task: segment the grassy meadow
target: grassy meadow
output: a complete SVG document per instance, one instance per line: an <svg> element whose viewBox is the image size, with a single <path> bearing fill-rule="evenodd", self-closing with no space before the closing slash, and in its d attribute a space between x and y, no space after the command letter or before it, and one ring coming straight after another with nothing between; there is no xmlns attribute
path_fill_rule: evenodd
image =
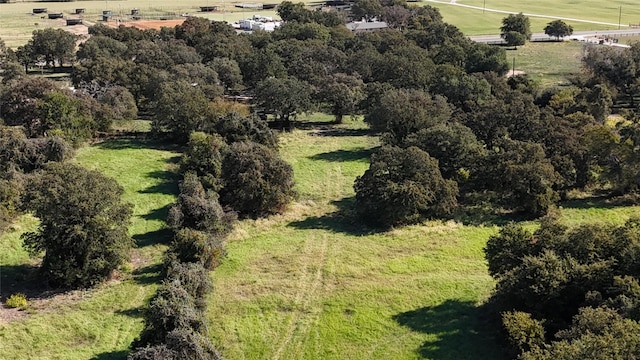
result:
<svg viewBox="0 0 640 360"><path fill-rule="evenodd" d="M507 49L507 57L510 67L513 67L513 62L515 58L515 69L518 71L523 71L528 75L543 88L559 84L567 83L567 78L580 71L581 65L581 59L583 55L584 43L567 41L565 42L552 42L548 43L534 42L528 42L525 46L520 46L515 50Z"/></svg>
<svg viewBox="0 0 640 360"><path fill-rule="evenodd" d="M0 292L3 302L10 293L25 292L31 299L31 308L27 311L0 309L0 359L124 359L129 345L142 329L142 318L141 309L157 287L159 264L166 245L168 233L163 228L168 204L173 202L177 188L172 169L178 154L172 149L162 148L151 142L127 141L110 141L81 149L74 160L90 169L96 169L117 180L125 189L124 200L134 204L134 215L129 229L139 248L133 250L130 268L111 281L93 290L72 292L59 294L51 291L38 282L33 266L38 264L22 249L19 236L22 231L34 229L38 222L27 215L18 220L0 239Z"/></svg>
<svg viewBox="0 0 640 360"><path fill-rule="evenodd" d="M367 169L369 156L379 143L359 119L336 126L320 122L327 117L318 117L290 133L281 134L281 154L294 168L298 198L283 214L264 219L241 221L227 241L228 256L213 275L216 290L211 294L208 308L209 336L228 359L369 359L373 358L418 359L503 359L495 334L487 331L487 317L482 306L492 291L493 281L488 275L482 251L488 237L497 232L506 219L476 219L463 215L448 221L428 221L422 224L383 232L362 225L353 212L353 181ZM179 152L149 141L111 140L81 149L75 161L113 177L126 189L125 200L136 205L130 231L137 243L129 269L97 289L58 294L44 290L37 282L33 267L38 260L30 259L20 246L19 233L36 226L36 220L25 215L0 240L1 295L23 290L32 298L29 311L0 310L0 357L15 359L126 359L126 349L142 328L141 309L157 287L159 263L168 238L162 220L177 191L173 171ZM564 204L561 211L568 224L602 221L620 223L639 211L638 207L611 207L597 200L578 200Z"/></svg>

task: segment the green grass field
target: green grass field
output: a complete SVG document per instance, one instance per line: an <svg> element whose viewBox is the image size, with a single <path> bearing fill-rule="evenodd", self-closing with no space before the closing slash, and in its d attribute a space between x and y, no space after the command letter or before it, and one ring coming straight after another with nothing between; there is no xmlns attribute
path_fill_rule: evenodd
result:
<svg viewBox="0 0 640 360"><path fill-rule="evenodd" d="M227 243L228 257L213 275L216 290L210 297L208 313L210 337L228 359L502 359L501 351L493 333L487 332L486 315L480 305L490 294L494 283L487 273L482 251L488 237L497 232L504 220L461 219L448 221L430 221L423 224L382 232L363 226L353 213L353 180L368 168L368 159L379 143L360 120L337 126L319 126L316 121L331 117L315 116L316 124L281 135L281 154L294 168L299 197L284 214L265 219L240 221ZM125 199L136 205L131 231L140 248L133 250L132 271L94 290L52 295L40 292L43 299L33 301L32 314L2 309L0 324L0 359L125 359L127 347L142 328L141 308L158 285L157 270L167 240L162 221L177 189L172 171L179 153L152 142L107 141L80 150L76 162L114 177L126 190ZM35 219L24 217L0 238L0 265L3 295L21 287L34 292L33 260L20 248L19 233L36 225ZM638 206L615 208L594 200L582 200L564 204L561 210L568 224L603 221L620 223L639 210Z"/></svg>
<svg viewBox="0 0 640 360"><path fill-rule="evenodd" d="M584 44L579 42L570 42L565 42L539 43L530 42L523 46L518 47L517 50L507 50L507 59L511 67L513 67L513 61L515 58L515 68L519 71L523 71L527 74L543 88L559 84L567 83L567 78L580 71L581 64L581 60L583 53Z"/></svg>

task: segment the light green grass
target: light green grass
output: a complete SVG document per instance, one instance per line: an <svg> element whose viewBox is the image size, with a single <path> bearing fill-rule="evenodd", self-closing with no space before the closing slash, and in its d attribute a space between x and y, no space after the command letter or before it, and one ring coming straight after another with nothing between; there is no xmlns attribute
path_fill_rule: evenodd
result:
<svg viewBox="0 0 640 360"><path fill-rule="evenodd" d="M167 205L174 201L176 188L174 176L169 173L177 155L175 151L155 147L153 143L145 143L133 141L110 141L80 150L76 158L77 162L88 168L96 169L117 180L125 189L124 200L135 205L130 233L141 247L132 251L133 273L123 273L119 278L93 290L72 292L31 301L36 313L14 321L0 321L0 359L89 359L99 355L101 359L124 359L129 345L142 329L141 310L147 300L154 292L159 281L156 266L160 261L167 239L162 227ZM5 288L15 281L11 276L32 278L24 274L25 266L33 263L21 246L19 235L23 230L33 229L36 225L34 218L24 217L0 238L0 269L4 274Z"/></svg>
<svg viewBox="0 0 640 360"><path fill-rule="evenodd" d="M581 59L583 55L583 51L584 43L567 41L565 42L535 43L530 42L523 46L518 47L517 50L507 50L507 57L510 67L513 67L513 61L515 57L515 68L519 71L523 71L529 75L531 79L540 84L543 88L553 85L567 83L567 78L581 71Z"/></svg>
<svg viewBox="0 0 640 360"><path fill-rule="evenodd" d="M579 0L558 2L552 0L530 1L486 0L486 8L500 10L588 20L618 24L619 6L622 5L621 25L636 24L640 22L640 4L633 1L610 1L604 2L596 0ZM498 34L502 20L508 14L491 12L451 5L444 2L430 2L422 1L420 5L427 4L439 8L445 21L458 27L467 35ZM602 25L565 20L565 22L573 27L575 31L586 30L603 30L618 29L617 25ZM531 28L532 32L544 32L544 27L554 19L530 17ZM462 4L483 7L483 0L458 0L457 3Z"/></svg>
<svg viewBox="0 0 640 360"><path fill-rule="evenodd" d="M211 336L228 359L408 359L424 357L447 359L499 359L499 350L491 339L481 331L477 303L489 296L493 282L487 274L481 250L487 237L498 230L492 226L465 228L460 224L435 222L377 234L359 224L351 212L354 179L368 168L368 154L378 144L376 138L356 133L363 125L357 122L352 129L328 133L324 130L297 130L281 137L281 154L293 165L299 198L285 214L258 221L247 220L240 223L227 245L228 258L214 274L216 289L210 300Z"/></svg>

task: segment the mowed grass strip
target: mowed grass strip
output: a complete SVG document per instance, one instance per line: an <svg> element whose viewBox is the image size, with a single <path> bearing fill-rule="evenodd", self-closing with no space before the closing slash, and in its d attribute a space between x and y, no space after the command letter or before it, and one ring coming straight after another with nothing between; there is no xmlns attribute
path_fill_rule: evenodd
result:
<svg viewBox="0 0 640 360"><path fill-rule="evenodd" d="M211 297L209 312L211 336L226 357L232 359L411 359L416 358L496 359L502 356L495 342L479 328L482 322L477 305L489 295L493 285L482 256L482 248L488 236L498 230L494 227L465 227L454 222L435 222L379 233L361 224L353 215L353 181L368 168L368 155L378 144L376 138L364 133L360 122L353 127L340 130L298 130L281 136L281 153L294 167L299 198L286 213L266 219L242 221L227 243L228 257L214 275L216 290Z"/></svg>
<svg viewBox="0 0 640 360"><path fill-rule="evenodd" d="M69 292L34 301L35 313L16 320L0 320L0 359L87 359L94 358L125 359L129 345L142 329L142 309L157 287L159 264L167 239L167 232L163 231L166 208L175 199L176 183L171 171L178 154L172 149L163 148L154 143L125 140L121 141L109 141L79 150L75 161L91 169L96 169L117 180L125 189L124 200L134 204L134 214L130 232L140 247L132 251L132 271L93 290ZM13 230L0 237L0 247L3 251L0 260L0 272L18 277L24 276L24 267L33 263L21 247L19 235L22 231L33 229L37 224L33 218L25 216L13 226ZM16 281L2 277L6 281Z"/></svg>

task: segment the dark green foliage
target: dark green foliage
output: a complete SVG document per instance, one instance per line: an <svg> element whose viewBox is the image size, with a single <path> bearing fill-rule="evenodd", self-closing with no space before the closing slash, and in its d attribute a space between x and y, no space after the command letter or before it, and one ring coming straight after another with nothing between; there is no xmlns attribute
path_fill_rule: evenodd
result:
<svg viewBox="0 0 640 360"><path fill-rule="evenodd" d="M623 318L613 310L603 307L601 308L584 308L574 317L572 327L566 331L562 331L557 334L558 340L545 347L538 347L524 353L521 358L525 360L567 360L578 359L611 360L636 359L640 357L640 322Z"/></svg>
<svg viewBox="0 0 640 360"><path fill-rule="evenodd" d="M438 160L440 170L444 178L452 179L455 178L460 181L466 180L470 176L469 172L475 172L478 163L480 163L486 155L486 151L470 129L459 123L454 122L440 124L430 127L421 129L414 133L409 135L403 144L406 146L415 146L426 152L431 156Z"/></svg>
<svg viewBox="0 0 640 360"><path fill-rule="evenodd" d="M513 46L515 47L520 46L525 44L527 39L525 35L517 31L509 31L501 35L504 37L504 38L508 46Z"/></svg>
<svg viewBox="0 0 640 360"><path fill-rule="evenodd" d="M507 333L512 346L517 350L516 354L538 348L544 344L545 338L545 331L541 321L531 318L531 315L527 313L516 311L511 312L506 312L502 314L502 321Z"/></svg>
<svg viewBox="0 0 640 360"><path fill-rule="evenodd" d="M236 217L233 212L225 212L219 202L217 193L210 191L205 191L198 177L193 173L186 173L183 180L180 185L180 192L177 203L170 208L167 222L169 226L176 230L180 228L185 227L218 235L226 235L231 229Z"/></svg>
<svg viewBox="0 0 640 360"><path fill-rule="evenodd" d="M106 105L110 110L110 116L112 120L117 121L136 119L138 110L136 104L135 99L131 93L124 87L120 86L113 86L108 88L104 92L97 96L97 100L102 104Z"/></svg>
<svg viewBox="0 0 640 360"><path fill-rule="evenodd" d="M218 266L226 255L222 238L218 235L186 228L184 228L176 232L168 250L165 263L171 264L172 262L177 261L184 263L198 263L208 270L213 270Z"/></svg>
<svg viewBox="0 0 640 360"><path fill-rule="evenodd" d="M29 131L30 136L34 137L39 136L58 135L76 146L89 139L97 129L98 125L89 110L83 107L83 103L78 99L57 91L52 91L44 96L38 104L37 108L38 112L38 117L30 124Z"/></svg>
<svg viewBox="0 0 640 360"><path fill-rule="evenodd" d="M510 336L526 359L568 359L580 358L625 359L638 349L637 340L629 341L630 337L637 339L640 297L640 286L636 277L638 269L636 262L639 246L640 233L639 220L635 217L619 227L589 224L570 229L562 225L556 219L546 218L535 232L524 230L521 225L511 225L501 230L500 234L490 238L485 251L491 274L498 280L494 297L501 309L522 311L531 315L521 315L518 322L512 315L510 324L505 320ZM524 321L525 317L539 320L543 326L546 334L556 334L558 340L546 345L522 340L535 333L534 339L538 339L540 330L526 332L533 327L532 320ZM611 354L627 354L617 358ZM596 349L602 353L596 355Z"/></svg>
<svg viewBox="0 0 640 360"><path fill-rule="evenodd" d="M367 21L371 21L375 18L380 18L383 12L383 7L380 0L360 0L353 4L351 11L351 15L354 19L359 21L363 19Z"/></svg>
<svg viewBox="0 0 640 360"><path fill-rule="evenodd" d="M20 125L28 129L33 125L32 124L38 116L38 105L47 93L57 90L57 85L50 80L38 77L24 79L3 90L0 100L2 107L0 115L4 121L5 125L14 126Z"/></svg>
<svg viewBox="0 0 640 360"><path fill-rule="evenodd" d="M206 65L211 68L217 73L220 80L226 91L227 90L237 90L242 88L243 80L243 76L241 72L240 68L237 62L233 60L226 58L214 58Z"/></svg>
<svg viewBox="0 0 640 360"><path fill-rule="evenodd" d="M344 115L355 115L361 101L365 98L364 84L360 77L339 73L327 77L321 82L318 94L318 98L325 103L328 108L330 113L334 115L336 123L341 123Z"/></svg>
<svg viewBox="0 0 640 360"><path fill-rule="evenodd" d="M370 168L362 176L357 178L354 187L356 194L356 205L358 211L366 221L386 227L397 225L415 223L427 217L438 217L450 214L455 207L458 189L454 181L443 179L438 166L438 162L423 151L415 147L404 149L396 147L384 147L372 156Z"/></svg>
<svg viewBox="0 0 640 360"><path fill-rule="evenodd" d="M159 133L167 132L174 136L178 141L183 142L187 141L191 132L203 130L208 120L207 112L209 104L209 100L199 86L195 86L185 81L178 81L174 82L165 82L160 86L159 93L154 106L155 117L152 123L152 130Z"/></svg>
<svg viewBox="0 0 640 360"><path fill-rule="evenodd" d="M214 129L216 133L223 137L228 144L250 141L266 146L273 149L277 149L278 139L275 133L269 127L266 121L262 120L255 115L245 116L235 113L231 113L219 118L215 123Z"/></svg>
<svg viewBox="0 0 640 360"><path fill-rule="evenodd" d="M217 191L221 188L221 184L222 160L227 149L227 145L223 139L217 135L212 135L201 132L191 132L189 141L180 161L180 172L184 174L192 172L199 178L205 188Z"/></svg>
<svg viewBox="0 0 640 360"><path fill-rule="evenodd" d="M202 309L197 306L197 301L180 283L168 280L164 280L154 297L151 301L145 317L145 327L139 338L132 344L132 348L137 348L162 344L166 342L166 338L169 333L177 329L192 329L198 332L206 330L206 319Z"/></svg>
<svg viewBox="0 0 640 360"><path fill-rule="evenodd" d="M530 23L529 18L521 13L517 14L511 14L502 20L502 27L500 28L502 36L506 39L508 33L516 33L522 35L524 38L524 40L530 40L532 35L530 27Z"/></svg>
<svg viewBox="0 0 640 360"><path fill-rule="evenodd" d="M206 298L209 293L213 291L213 284L211 280L209 272L212 268L205 268L201 262L185 261L180 259L169 263L166 277L166 281L171 282L180 286L190 294L196 301L197 306L203 309L206 307ZM167 253L174 253L175 248L173 246Z"/></svg>
<svg viewBox="0 0 640 360"><path fill-rule="evenodd" d="M241 215L255 217L278 213L282 211L293 198L295 194L293 187L294 183L292 167L278 156L276 151L259 144L248 142L239 142L231 145L229 151L224 158L222 170L224 186L220 193L222 203L230 206Z"/></svg>
<svg viewBox="0 0 640 360"><path fill-rule="evenodd" d="M311 86L307 83L294 78L275 78L271 77L264 80L257 84L255 91L256 100L259 106L269 113L274 113L277 119L282 120L287 123L293 118L294 119L298 114L309 111L312 107L311 90Z"/></svg>
<svg viewBox="0 0 640 360"><path fill-rule="evenodd" d="M44 253L42 272L49 281L56 285L67 287L85 287L92 286L104 280L128 258L133 241L128 235L127 228L131 214L131 205L120 202L123 190L113 179L107 178L96 171L90 171L73 164L51 163L41 172L32 178L27 185L24 200L24 207L41 220L38 231L23 234L24 246L32 254Z"/></svg>
<svg viewBox="0 0 640 360"><path fill-rule="evenodd" d="M443 97L434 97L424 92L416 90L392 90L384 93L380 98L379 103L365 116L365 120L375 131L384 131L383 140L386 143L392 145L398 145L403 143L409 135L423 129L443 123L450 119L452 111L450 106Z"/></svg>
<svg viewBox="0 0 640 360"><path fill-rule="evenodd" d="M166 342L167 346L178 354L177 358L183 360L222 360L223 358L207 337L200 333L188 328L178 328L167 334Z"/></svg>
<svg viewBox="0 0 640 360"><path fill-rule="evenodd" d="M78 37L70 32L60 29L47 28L42 30L34 30L31 40L28 41L32 51L32 55L36 57L41 57L49 66L55 66L56 62L60 66L73 58L75 47L75 43Z"/></svg>
<svg viewBox="0 0 640 360"><path fill-rule="evenodd" d="M169 348L166 344L157 345L148 347L144 347L138 348L128 355L127 359L130 360L180 360L176 351Z"/></svg>
<svg viewBox="0 0 640 360"><path fill-rule="evenodd" d="M537 216L544 215L560 199L554 188L560 178L552 165L545 155L543 148L540 144L505 139L499 143L495 150L490 151L485 163L484 169L485 173L484 178L485 186L500 192L504 198L505 205L511 208L521 209L527 213Z"/></svg>
<svg viewBox="0 0 640 360"><path fill-rule="evenodd" d="M567 24L561 20L554 20L546 25L543 32L549 36L556 37L557 40L573 34L573 27Z"/></svg>

